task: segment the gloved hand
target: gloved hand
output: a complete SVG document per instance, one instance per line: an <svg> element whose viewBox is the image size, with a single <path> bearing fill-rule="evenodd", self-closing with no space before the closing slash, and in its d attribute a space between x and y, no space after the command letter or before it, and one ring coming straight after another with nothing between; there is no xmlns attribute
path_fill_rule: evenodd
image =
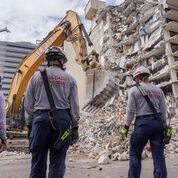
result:
<svg viewBox="0 0 178 178"><path fill-rule="evenodd" d="M32 129L32 125L27 125L28 130L27 131L27 137L29 140L30 136Z"/></svg>
<svg viewBox="0 0 178 178"><path fill-rule="evenodd" d="M163 140L164 145L165 144L169 144L172 136L173 131L172 127L168 126L166 126L166 128L164 129L163 136L164 134Z"/></svg>
<svg viewBox="0 0 178 178"><path fill-rule="evenodd" d="M121 128L121 132L120 130L121 135L122 135L127 138L128 133L129 129L129 126L128 125L124 125L124 128Z"/></svg>
<svg viewBox="0 0 178 178"><path fill-rule="evenodd" d="M71 137L72 137L71 141L71 145L76 144L79 138L78 127L78 126L74 127L73 126L71 133L72 134Z"/></svg>

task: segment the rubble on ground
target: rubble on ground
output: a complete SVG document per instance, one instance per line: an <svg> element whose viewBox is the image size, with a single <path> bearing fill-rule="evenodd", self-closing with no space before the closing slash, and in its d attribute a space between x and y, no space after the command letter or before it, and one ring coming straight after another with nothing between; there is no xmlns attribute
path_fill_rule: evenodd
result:
<svg viewBox="0 0 178 178"><path fill-rule="evenodd" d="M129 151L128 140L124 140L119 133L120 128L124 125L127 93L128 89L133 86L132 73L136 66L143 65L149 68L151 72L150 81L155 84L163 90L166 96L166 100L168 107L168 118L176 118L175 115L176 101L178 97L177 92L178 87L177 82L177 52L178 47L177 42L177 32L178 23L174 22L176 19L175 15L178 11L173 8L173 5L177 7L176 0L171 3L168 0L162 1L139 0L135 1L129 0L125 0L121 5L115 6L102 7L96 10L89 20L91 20L91 24L90 36L95 48L99 53L101 62L105 71L92 71L87 73L87 99L93 100L84 107L85 111L90 113L90 115L83 115L81 120L80 137L79 143L70 150L80 154L84 154L91 158L99 160L99 163L109 163L108 158L112 160L127 160ZM176 125L178 126L175 119L172 119L172 125L174 129L173 137L170 144L166 148L166 154L173 154L178 151L177 146ZM118 92L120 96L115 98L112 104L105 106L109 98L113 98ZM143 158L151 156L149 149L145 149L143 153Z"/></svg>
<svg viewBox="0 0 178 178"><path fill-rule="evenodd" d="M83 157L98 160L98 164L108 164L112 161L125 161L129 159L129 141L131 133L133 130L133 126L130 130L128 135L128 139L124 139L120 133L120 129L124 126L125 122L125 116L127 104L127 96L115 96L111 99L103 109L96 113L89 113L83 112L81 117L80 124L80 138L78 143L74 146L70 148L69 153L71 161L75 156L76 158ZM171 123L172 128L173 126L173 136L169 145L166 146L166 155L172 155L178 152L178 122L175 118L175 104L173 99L170 94L169 98L167 95L166 99L168 107L168 112L169 118L172 118ZM21 159L30 158L29 154L14 152L4 152L0 154L0 160L5 159ZM16 146L19 151L19 144L23 145L24 148L27 144L24 140L18 141L20 140L10 141L12 147ZM151 154L149 144L145 148L142 155L143 159L147 158L151 158Z"/></svg>
<svg viewBox="0 0 178 178"><path fill-rule="evenodd" d="M27 154L23 152L19 152L13 151L15 152L7 151L3 151L5 152L0 153L0 160L13 160L22 159L26 159L30 158L30 154Z"/></svg>
<svg viewBox="0 0 178 178"><path fill-rule="evenodd" d="M129 159L129 141L131 133L134 130L131 127L129 134L128 139L124 139L120 133L120 129L124 126L125 122L126 104L126 97L122 96L116 97L116 98L99 112L94 114L82 113L80 124L80 136L79 143L70 149L70 155L83 155L89 158L98 160L98 164L108 164L112 161L125 161ZM172 154L177 153L178 149L178 135L176 135L176 123L175 117L175 112L174 115L172 114L173 120L172 118L171 124L174 131L172 139L170 143L166 148L166 154ZM151 152L149 144L145 147L142 157L143 159L151 157ZM171 103L170 97L167 100L168 107Z"/></svg>

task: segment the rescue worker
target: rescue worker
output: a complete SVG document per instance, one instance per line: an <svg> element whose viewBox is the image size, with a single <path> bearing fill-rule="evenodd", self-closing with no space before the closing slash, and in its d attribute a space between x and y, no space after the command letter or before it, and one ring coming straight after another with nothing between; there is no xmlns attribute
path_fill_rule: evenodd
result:
<svg viewBox="0 0 178 178"><path fill-rule="evenodd" d="M32 77L28 85L25 96L25 108L27 112L32 120L27 123L32 123L32 126L29 125L29 128L33 128L30 134L30 150L32 154L30 178L46 178L47 160L48 150L49 152L49 169L48 178L63 178L65 173L65 164L66 154L70 144L70 138L61 149L57 149L54 145L57 140L59 135L58 131L55 131L52 126L49 119L49 114L50 107L47 95L44 86L43 80L40 72L36 72ZM75 143L78 138L78 131L79 109L78 99L77 86L76 82L73 77L64 70L64 64L68 61L62 49L58 47L54 46L47 50L45 54L48 65L46 69L50 86L51 91L56 107L58 110L58 119L62 121L63 120L67 121L71 121L72 125L72 142Z"/></svg>
<svg viewBox="0 0 178 178"><path fill-rule="evenodd" d="M0 86L0 153L6 150L7 150L7 143L6 139L7 141L6 134L6 121L5 106L5 98ZM1 80L2 76L0 76L0 84L1 86Z"/></svg>
<svg viewBox="0 0 178 178"><path fill-rule="evenodd" d="M144 148L148 141L150 141L154 166L154 178L167 178L167 172L165 160L164 151L163 135L164 125L166 122L166 108L165 97L163 91L159 88L149 82L150 71L143 66L139 66L134 72L133 77L137 84L139 83L142 88L146 91L156 110L158 114L155 118L155 115L149 106L146 100L137 87L137 86L132 87L129 91L128 98L128 106L126 116L125 132L126 136L133 120L136 115L134 126L134 130L131 136L130 143L130 154L129 173L128 178L140 178L141 170L141 158L142 152Z"/></svg>

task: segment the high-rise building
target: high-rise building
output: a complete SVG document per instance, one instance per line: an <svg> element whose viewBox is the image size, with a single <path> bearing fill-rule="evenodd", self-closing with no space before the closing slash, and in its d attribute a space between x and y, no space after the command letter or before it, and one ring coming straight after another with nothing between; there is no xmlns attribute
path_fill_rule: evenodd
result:
<svg viewBox="0 0 178 178"><path fill-rule="evenodd" d="M0 71L2 74L2 89L6 97L8 94L9 90L12 79L15 72L18 66L25 56L31 52L35 47L35 44L30 43L26 42L16 42L0 41Z"/></svg>

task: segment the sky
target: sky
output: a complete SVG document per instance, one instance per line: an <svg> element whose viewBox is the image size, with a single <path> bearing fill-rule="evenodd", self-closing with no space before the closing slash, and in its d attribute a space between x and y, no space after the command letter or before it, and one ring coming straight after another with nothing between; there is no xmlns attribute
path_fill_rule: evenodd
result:
<svg viewBox="0 0 178 178"><path fill-rule="evenodd" d="M70 9L76 11L80 16L83 22L88 28L89 24L84 18L84 8L89 0L0 0L0 30L7 26L11 33L4 32L0 33L0 41L6 40L9 41L25 41L34 43L38 40L42 40L60 21L65 15L65 12ZM109 5L115 5L119 3L124 0L103 0Z"/></svg>

